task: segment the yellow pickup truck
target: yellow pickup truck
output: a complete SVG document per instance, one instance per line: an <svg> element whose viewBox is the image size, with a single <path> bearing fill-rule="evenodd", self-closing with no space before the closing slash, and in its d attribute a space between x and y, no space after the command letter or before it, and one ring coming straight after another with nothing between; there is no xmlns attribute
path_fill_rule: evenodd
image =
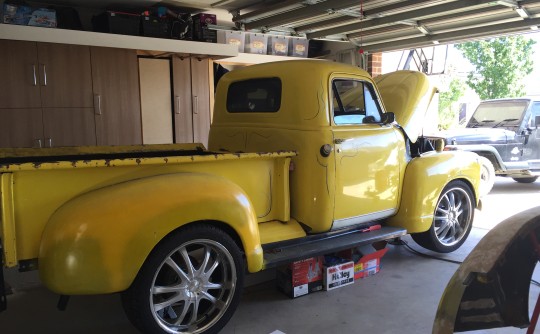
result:
<svg viewBox="0 0 540 334"><path fill-rule="evenodd" d="M397 237L410 233L421 246L440 252L454 251L465 241L471 229L475 209L479 203L478 192L480 166L476 153L443 150L438 141L420 136L423 118L434 91L422 73L402 71L380 76L373 80L366 72L355 67L317 60L297 60L252 66L228 73L219 80L208 151L199 145L156 145L125 147L86 147L0 150L0 183L1 199L0 250L4 267L18 267L21 271L37 269L44 286L61 295L59 306L64 307L69 295L101 294L121 292L125 311L135 326L143 333L215 333L225 325L237 308L245 275L303 258ZM374 224L382 225L381 229L370 231ZM1 306L6 307L6 296L2 295Z"/></svg>

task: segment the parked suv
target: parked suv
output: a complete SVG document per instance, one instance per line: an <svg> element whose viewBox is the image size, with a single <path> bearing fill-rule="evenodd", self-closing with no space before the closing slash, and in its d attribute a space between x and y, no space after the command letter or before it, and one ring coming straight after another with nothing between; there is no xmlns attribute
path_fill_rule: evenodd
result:
<svg viewBox="0 0 540 334"><path fill-rule="evenodd" d="M477 108L465 127L447 131L443 133L447 149L457 149L475 152L481 156L482 168L482 180L480 190L481 195L487 194L493 187L495 176L508 176L521 183L533 183L540 175L540 131L538 127L540 123L540 99L523 98L483 100Z"/></svg>

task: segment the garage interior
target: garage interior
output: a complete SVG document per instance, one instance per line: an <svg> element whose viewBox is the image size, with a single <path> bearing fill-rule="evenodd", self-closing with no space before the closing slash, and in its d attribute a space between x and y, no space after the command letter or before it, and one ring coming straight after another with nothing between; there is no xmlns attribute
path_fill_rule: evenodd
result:
<svg viewBox="0 0 540 334"><path fill-rule="evenodd" d="M295 59L287 56L251 54L239 51L233 45L171 40L80 31L0 24L0 73L9 73L0 78L0 147L26 147L41 148L62 146L123 145L165 143L207 143L211 121L216 68L221 67L229 70L258 63ZM540 1L486 0L404 0L306 1L288 0L124 1L48 0L47 4L77 8L85 30L91 30L91 18L105 9L143 7L158 5L174 6L192 14L204 12L216 13L218 21L209 28L218 31L247 31L271 35L307 38L310 42L309 57L348 63L362 67L373 75L380 74L381 52L408 50L506 35L534 33L540 25ZM456 252L441 255L418 248L408 236L403 239L409 246L427 256L422 256L403 245L389 244L387 253L381 260L381 272L336 290L317 292L292 300L276 289L275 269L250 275L239 307L221 333L324 333L332 331L355 333L430 333L443 290L459 265L453 261L461 262L491 228L509 216L537 205L538 185L533 183L524 187L502 179L484 200L482 211L477 210L473 229L467 242ZM123 314L119 295L72 297L66 311L56 311L57 296L40 285L36 272L19 272L10 268L4 274L14 293L8 296L8 309L0 314L0 328L9 333L138 333ZM23 83L13 64L24 57L37 57L37 81L49 81L48 87L20 88ZM474 332L479 333L525 333L525 329L504 328ZM531 283L530 306L531 313L540 292L540 287ZM512 208L504 208L508 198L512 195ZM540 272L536 269L532 279L540 282Z"/></svg>

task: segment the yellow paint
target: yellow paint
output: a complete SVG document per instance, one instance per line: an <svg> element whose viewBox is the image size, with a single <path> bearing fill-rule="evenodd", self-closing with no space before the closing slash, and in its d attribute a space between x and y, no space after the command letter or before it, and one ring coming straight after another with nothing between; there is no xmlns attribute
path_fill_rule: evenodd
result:
<svg viewBox="0 0 540 334"><path fill-rule="evenodd" d="M15 223L15 216L13 198L13 175L10 173L0 174L0 196L1 222L0 237L2 241L4 251L3 258L5 266L12 267L17 264L17 256L15 234L16 236Z"/></svg>
<svg viewBox="0 0 540 334"><path fill-rule="evenodd" d="M267 222L259 224L259 228L261 241L261 244L265 244L298 238L305 237L306 233L297 221L293 220L287 222L275 221Z"/></svg>

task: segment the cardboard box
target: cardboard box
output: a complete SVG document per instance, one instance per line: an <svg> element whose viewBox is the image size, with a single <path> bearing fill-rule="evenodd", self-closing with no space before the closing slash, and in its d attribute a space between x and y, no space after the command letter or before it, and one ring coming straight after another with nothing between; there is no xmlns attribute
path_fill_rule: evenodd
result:
<svg viewBox="0 0 540 334"><path fill-rule="evenodd" d="M275 55L287 56L288 54L288 48L289 42L287 37L281 36L269 36L268 50L268 54Z"/></svg>
<svg viewBox="0 0 540 334"><path fill-rule="evenodd" d="M368 277L374 275L380 271L381 259L385 254L387 252L386 243L378 243L371 245L365 245L337 253L339 256L354 261L354 276L355 280Z"/></svg>
<svg viewBox="0 0 540 334"><path fill-rule="evenodd" d="M10 24L25 25L56 28L57 24L56 13L54 9L41 8L5 3L3 4L2 19L2 23Z"/></svg>
<svg viewBox="0 0 540 334"><path fill-rule="evenodd" d="M193 36L194 40L206 42L217 43L217 34L216 30L210 29L206 26L211 25L216 25L217 23L216 15L213 14L203 13L192 16L193 22Z"/></svg>
<svg viewBox="0 0 540 334"><path fill-rule="evenodd" d="M246 33L246 37L245 52L255 54L267 54L268 44L268 36L263 34L257 33Z"/></svg>
<svg viewBox="0 0 540 334"><path fill-rule="evenodd" d="M292 37L291 39L290 37L289 52L289 56L306 58L308 54L308 41L306 38Z"/></svg>
<svg viewBox="0 0 540 334"><path fill-rule="evenodd" d="M328 257L325 257L324 273L323 280L323 286L326 291L332 290L344 286L349 285L354 283L354 261L349 261L343 262L344 260L340 258L338 262L342 263L332 264L336 262L332 261L330 266L329 264Z"/></svg>
<svg viewBox="0 0 540 334"><path fill-rule="evenodd" d="M218 31L217 34L217 42L221 44L229 44L236 45L238 48L238 52L244 52L245 42L245 33L242 31Z"/></svg>
<svg viewBox="0 0 540 334"><path fill-rule="evenodd" d="M322 290L323 270L322 269L324 257L320 256L293 262L286 266L278 267L276 274L277 288L291 298L295 298L314 292Z"/></svg>

